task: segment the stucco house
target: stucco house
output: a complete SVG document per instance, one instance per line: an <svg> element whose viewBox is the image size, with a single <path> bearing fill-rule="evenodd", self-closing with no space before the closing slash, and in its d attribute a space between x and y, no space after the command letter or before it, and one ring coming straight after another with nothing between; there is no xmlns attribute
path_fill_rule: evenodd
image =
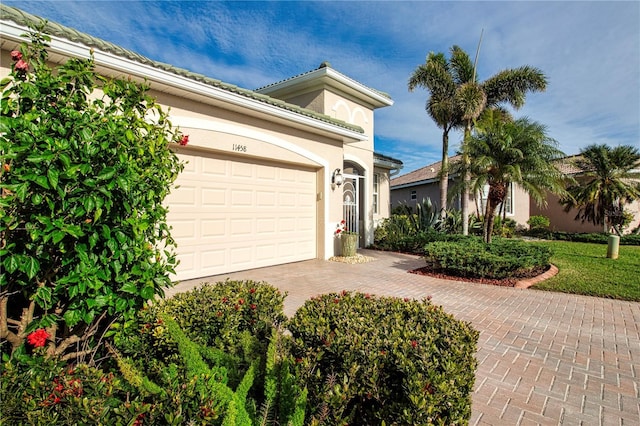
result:
<svg viewBox="0 0 640 426"><path fill-rule="evenodd" d="M565 213L563 206L560 204L558 196L553 194L547 194L547 206L538 206L533 203L531 207L531 215L542 215L550 218L550 229L555 231L574 232L578 233L603 232L603 226L580 220L574 220L579 210L573 209ZM565 157L558 162L558 166L562 172L572 177L579 182L585 182L584 170L577 167L574 160L580 156L578 155ZM636 200L623 208L633 215L633 220L624 231L629 232L640 226L640 200Z"/></svg>
<svg viewBox="0 0 640 426"><path fill-rule="evenodd" d="M440 178L441 162L434 163L395 178L391 179L391 198L392 208L402 204L414 207L416 203L421 203L423 199L429 198L435 207L439 210L440 194ZM517 185L511 185L503 207L504 211L499 207L498 211L504 213L505 217L515 220L518 225L525 226L530 216L530 208L531 202L528 195ZM461 195L454 195L454 185L457 178L456 174L449 174L449 199L448 208L460 210L461 206ZM486 191L483 197L475 198L470 193L470 213L483 214L486 203ZM450 163L454 163L459 160L460 156L454 156L450 158Z"/></svg>
<svg viewBox="0 0 640 426"><path fill-rule="evenodd" d="M72 57L87 58L92 48L97 72L109 77L128 78L150 84L150 93L170 114L171 122L189 137L189 145L176 148L177 155L187 163L176 184L180 186L168 196L169 223L178 246L179 265L175 279L182 280L316 258L326 259L339 253L334 231L341 220L346 219L350 229L359 233L359 244L364 246L372 242L374 223L389 215L389 177L403 165L400 161L374 152L374 111L394 104L390 97L342 74L325 63L318 68L256 90L249 90L166 64L156 62L103 40L54 23L48 23L44 31L51 36L49 59L56 64ZM0 5L1 61L0 78L10 73L10 51L18 48L29 23L39 23L41 19L17 9Z"/></svg>
<svg viewBox="0 0 640 426"><path fill-rule="evenodd" d="M602 226L596 226L591 223L575 220L577 209L566 212L560 203L557 195L547 193L547 206L540 206L519 186L514 184L509 189L509 193L503 207L505 216L516 221L517 225L528 228L527 222L530 217L536 215L547 216L550 220L550 230L555 231L583 233L604 231ZM434 206L439 207L440 194L439 189L441 162L437 162L391 179L390 186L392 208L402 204L413 207L426 198L430 198ZM558 162L558 166L562 172L578 180L582 179L583 170L576 167L572 160L576 156L569 156ZM453 187L458 176L451 173L449 187L450 199L448 209L460 209L461 205L460 196L453 193ZM640 199L624 207L634 215L634 219L626 230L631 230L640 225ZM470 193L470 213L483 214L486 198L480 197L476 200ZM454 156L449 158L451 163L457 162L460 156ZM498 211L503 211L499 206Z"/></svg>

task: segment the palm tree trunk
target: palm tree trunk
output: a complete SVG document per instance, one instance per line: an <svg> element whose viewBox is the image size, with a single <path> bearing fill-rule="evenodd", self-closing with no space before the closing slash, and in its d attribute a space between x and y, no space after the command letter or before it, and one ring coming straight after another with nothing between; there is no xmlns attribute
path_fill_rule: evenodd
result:
<svg viewBox="0 0 640 426"><path fill-rule="evenodd" d="M484 227L483 234L483 238L486 243L491 243L495 219L495 213L497 205L492 201L488 199L487 202L487 210L486 208Z"/></svg>
<svg viewBox="0 0 640 426"><path fill-rule="evenodd" d="M469 120L465 128L464 135L462 152L463 154L461 159L464 163L463 185L461 205L462 219L462 233L466 236L469 232L468 228L469 226L469 184L470 176L468 170L470 160L464 146L471 135L471 120Z"/></svg>
<svg viewBox="0 0 640 426"><path fill-rule="evenodd" d="M440 177L440 218L444 220L446 217L447 206L448 190L449 169L448 146L448 131L445 130L443 133L442 142L442 157Z"/></svg>
<svg viewBox="0 0 640 426"><path fill-rule="evenodd" d="M483 235L485 243L491 243L493 229L495 218L495 213L498 205L502 204L506 196L507 192L505 183L490 183L487 199L487 205L485 217L485 225Z"/></svg>

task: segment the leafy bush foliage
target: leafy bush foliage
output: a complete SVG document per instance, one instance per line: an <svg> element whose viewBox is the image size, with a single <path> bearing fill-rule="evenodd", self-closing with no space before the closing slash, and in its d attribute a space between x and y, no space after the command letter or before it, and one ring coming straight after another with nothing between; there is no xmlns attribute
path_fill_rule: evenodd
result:
<svg viewBox="0 0 640 426"><path fill-rule="evenodd" d="M529 276L547 267L552 253L548 248L516 240L498 239L491 243L485 243L478 239L471 239L463 242L436 242L428 244L425 248L425 258L428 266L435 270L442 271L448 274L463 277L492 278L498 279L505 278L515 278Z"/></svg>
<svg viewBox="0 0 640 426"><path fill-rule="evenodd" d="M411 226L409 216L395 215L383 220L381 224L376 228L374 235L374 243L372 247L379 250L393 251L417 254L424 254L424 246L430 242L439 241L463 241L472 237L455 234L440 232L434 229L421 230L416 232Z"/></svg>
<svg viewBox="0 0 640 426"><path fill-rule="evenodd" d="M363 294L344 292L340 294L328 294L309 300L297 312L290 322L289 328L294 338L294 353L297 358L300 381L308 386L308 403L312 424L341 425L406 424L462 424L467 423L471 413L471 399L476 363L474 356L478 334L468 323L458 321L427 300L419 301L383 297L379 298Z"/></svg>
<svg viewBox="0 0 640 426"><path fill-rule="evenodd" d="M550 225L550 221L548 217L540 215L533 215L535 216L531 216L527 221L528 226L529 225L530 229L548 229Z"/></svg>
<svg viewBox="0 0 640 426"><path fill-rule="evenodd" d="M142 311L135 320L116 327L117 332L114 338L120 369L139 390L153 401L164 401L164 409L176 423L195 421L210 424L224 424L234 417L236 424L247 424L278 421L282 423L302 424L304 419L305 393L295 384L287 340L282 334L281 325L286 319L283 313L284 295L270 285L251 281L229 281L203 285L191 291L174 296ZM164 389L160 396L152 390Z"/></svg>
<svg viewBox="0 0 640 426"><path fill-rule="evenodd" d="M75 356L90 351L91 347L76 352L76 344L87 344L103 319L103 324L120 315L130 317L147 301L163 293L163 288L170 285L169 274L176 264L163 201L182 167L168 145L179 138L163 111L147 93L147 88L130 81L108 80L95 74L93 59L72 59L52 69L48 64L47 37L35 31L30 34L31 43L12 53L14 60L10 76L1 82L0 157L2 178L0 182L0 256L1 262L0 335L15 350L35 328L45 328L50 336L48 350L50 355Z"/></svg>
<svg viewBox="0 0 640 426"><path fill-rule="evenodd" d="M118 376L84 364L80 364L72 368L50 357L46 357L41 353L31 356L21 353L18 348L11 361L5 359L2 369L0 388L2 395L2 416L0 424L13 425L34 425L111 424L115 425L140 424L135 421L149 420L149 412L153 410L153 405L143 402L129 393L130 387Z"/></svg>

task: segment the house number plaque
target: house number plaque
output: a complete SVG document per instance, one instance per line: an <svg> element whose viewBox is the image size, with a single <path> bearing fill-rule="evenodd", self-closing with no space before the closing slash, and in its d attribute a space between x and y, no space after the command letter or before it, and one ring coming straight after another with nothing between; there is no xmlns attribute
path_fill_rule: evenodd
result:
<svg viewBox="0 0 640 426"><path fill-rule="evenodd" d="M233 144L232 150L238 152L247 152L247 146L245 145Z"/></svg>

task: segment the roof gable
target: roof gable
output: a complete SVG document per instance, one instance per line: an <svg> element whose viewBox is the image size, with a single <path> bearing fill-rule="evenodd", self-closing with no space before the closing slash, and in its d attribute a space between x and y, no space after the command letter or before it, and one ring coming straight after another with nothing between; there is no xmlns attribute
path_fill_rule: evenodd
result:
<svg viewBox="0 0 640 426"><path fill-rule="evenodd" d="M318 68L272 84L256 89L256 92L267 94L274 97L283 98L293 93L302 92L315 89L319 87L331 88L349 96L368 106L372 109L393 105L393 101L388 94L379 91L366 86L348 77L332 68L328 62L323 62Z"/></svg>
<svg viewBox="0 0 640 426"><path fill-rule="evenodd" d="M413 185L430 183L439 180L439 176L442 164L443 162L439 161L426 166L390 180L390 186L395 187L403 185ZM454 156L449 158L450 163L456 163L460 158L460 156Z"/></svg>

